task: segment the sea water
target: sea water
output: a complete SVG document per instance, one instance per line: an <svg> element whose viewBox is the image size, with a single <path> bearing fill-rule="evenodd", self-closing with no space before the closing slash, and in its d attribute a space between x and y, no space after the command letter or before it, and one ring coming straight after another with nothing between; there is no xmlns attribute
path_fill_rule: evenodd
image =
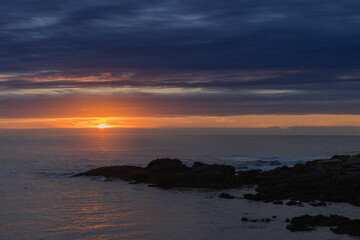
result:
<svg viewBox="0 0 360 240"><path fill-rule="evenodd" d="M323 207L276 205L239 199L230 200L217 198L222 191L185 189L163 190L149 187L145 184L132 185L121 181L106 181L102 178L71 178L70 175L97 167L115 165L128 165L145 166L152 159L167 157L180 159L189 166L196 161L234 165L238 170L257 169L268 170L284 165L290 166L311 160L330 157L335 154L358 154L360 150L360 137L354 136L253 136L179 133L150 131L117 131L113 129L99 130L93 131L0 131L0 240L67 239L167 239L171 240L198 239L314 239L355 239L346 235L336 235L327 228L319 228L315 231L292 233L286 229L285 219L304 214L338 214L353 218L360 218L360 209L346 204L333 204ZM240 221L243 216L250 219L271 218L277 216L269 223L249 223ZM237 190L228 190L225 192L241 197L244 193L255 190L248 188Z"/></svg>

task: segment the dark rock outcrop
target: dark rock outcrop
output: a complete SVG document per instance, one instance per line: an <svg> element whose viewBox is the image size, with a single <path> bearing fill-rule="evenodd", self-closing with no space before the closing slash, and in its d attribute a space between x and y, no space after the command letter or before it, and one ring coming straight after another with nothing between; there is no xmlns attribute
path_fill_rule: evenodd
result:
<svg viewBox="0 0 360 240"><path fill-rule="evenodd" d="M157 159L150 162L145 168L133 166L119 166L103 167L95 169L74 176L104 176L108 178L115 178L129 181L133 181L150 184L152 186L157 186L163 188L185 187L190 188L211 188L224 189L238 187L235 183L235 169L230 166L215 164L211 165L200 163L195 163L191 168L186 166L179 159Z"/></svg>
<svg viewBox="0 0 360 240"><path fill-rule="evenodd" d="M159 159L151 161L146 168L131 166L116 166L99 168L74 176L103 176L109 179L114 178L122 179L134 183L146 183L150 186L155 186L163 188L172 188L176 187L187 188L209 188L218 189L237 188L247 185L257 185L256 194L245 194L244 198L251 200L270 202L277 204L281 204L284 199L292 199L286 205L296 205L301 206L303 202L309 202L315 200L322 201L317 203L310 203L314 206L326 206L326 202L346 202L360 207L360 155L353 156L347 155L336 155L330 159L310 161L304 164L298 164L291 168L286 166L277 168L271 171L263 172L259 170L241 171L235 173L235 169L231 166L214 164L210 165L205 163L195 162L190 168L177 159Z"/></svg>
<svg viewBox="0 0 360 240"><path fill-rule="evenodd" d="M107 167L102 167L91 170L87 172L77 174L74 176L103 176L107 178L120 178L126 181L134 181L141 182L145 181L150 177L149 172L145 169L140 167L134 166L111 166Z"/></svg>
<svg viewBox="0 0 360 240"><path fill-rule="evenodd" d="M157 159L152 161L148 164L146 168L147 170L155 172L156 170L157 172L164 171L183 171L188 169L188 167L182 163L179 159L173 159L166 158L162 159Z"/></svg>
<svg viewBox="0 0 360 240"><path fill-rule="evenodd" d="M360 219L351 220L345 217L336 215L325 216L321 215L311 216L307 215L303 215L303 216L292 218L289 225L288 224L287 229L294 232L299 231L310 231L314 230L318 226L327 226L332 227L331 229L334 233L341 234L347 234L353 236L360 236Z"/></svg>
<svg viewBox="0 0 360 240"><path fill-rule="evenodd" d="M271 201L289 199L298 200L307 202L313 200L336 202L347 202L360 207L360 155L356 156L335 156L329 160L317 160L308 162L305 164L298 164L291 168L287 167L282 167L266 172L255 173L249 176L249 173L239 173L240 176L246 174L246 182L259 185L256 187L257 194L245 194L244 198L251 200ZM325 206L325 203L312 204L318 206Z"/></svg>

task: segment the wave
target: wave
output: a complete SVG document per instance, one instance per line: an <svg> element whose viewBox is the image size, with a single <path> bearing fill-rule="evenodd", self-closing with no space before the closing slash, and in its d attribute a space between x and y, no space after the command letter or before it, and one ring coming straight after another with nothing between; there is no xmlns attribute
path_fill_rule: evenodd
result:
<svg viewBox="0 0 360 240"><path fill-rule="evenodd" d="M317 157L305 157L283 156L251 156L247 157L223 157L216 159L223 164L228 164L234 166L238 170L260 170L267 171L272 170L278 167L286 166L291 167L297 164L303 164L309 161L320 159L324 159L329 158L329 156Z"/></svg>

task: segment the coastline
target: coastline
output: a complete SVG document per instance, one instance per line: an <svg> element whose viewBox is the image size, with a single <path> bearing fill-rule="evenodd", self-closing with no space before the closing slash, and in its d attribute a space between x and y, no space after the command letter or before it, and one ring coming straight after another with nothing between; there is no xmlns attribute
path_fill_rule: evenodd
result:
<svg viewBox="0 0 360 240"><path fill-rule="evenodd" d="M293 167L281 167L265 172L258 170L240 171L236 172L233 166L213 164L212 165L196 162L190 167L186 166L179 159L157 159L150 162L145 168L133 166L117 166L103 167L74 175L74 177L85 176L103 176L108 182L112 179L122 179L132 184L145 183L150 187L158 187L163 189L182 188L231 189L240 189L245 186L256 185L256 193L248 193L238 197L223 192L218 197L226 199L242 198L253 201L261 201L278 205L283 205L287 199L286 205L302 207L306 203L314 207L325 207L331 202L352 204L356 207L360 206L360 181L360 155L335 155L330 159L326 159L310 161L304 164L297 164ZM304 215L286 219L288 229L293 232L298 231L312 231L317 226L329 226L334 233L355 236L360 236L360 220L330 214L329 216L318 215L314 216ZM256 219L241 218L245 222L259 222L268 223L275 220L276 216Z"/></svg>

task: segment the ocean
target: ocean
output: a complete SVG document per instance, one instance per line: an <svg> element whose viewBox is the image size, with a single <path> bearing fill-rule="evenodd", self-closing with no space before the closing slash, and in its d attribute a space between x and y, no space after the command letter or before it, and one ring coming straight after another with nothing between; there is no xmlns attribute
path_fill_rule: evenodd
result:
<svg viewBox="0 0 360 240"><path fill-rule="evenodd" d="M338 214L357 219L360 214L359 208L344 204L332 204L325 207L292 207L238 199L230 200L217 198L222 191L183 189L164 190L148 187L144 184L128 184L122 181L106 181L102 178L91 179L86 177L72 178L71 175L97 167L115 165L130 165L145 166L153 159L166 157L179 159L189 165L196 161L211 163L229 164L240 170L257 169L268 170L285 165L289 166L311 160L331 157L335 154L360 154L360 136L274 136L244 135L213 133L200 133L188 131L93 129L95 130L42 130L0 131L0 240L81 239L145 239L150 240L225 239L355 239L346 235L335 235L327 228L320 228L315 231L293 233L285 229L285 219L304 214ZM241 218L266 218L276 216L270 223L242 223ZM251 188L224 191L239 197L246 192L254 192Z"/></svg>

